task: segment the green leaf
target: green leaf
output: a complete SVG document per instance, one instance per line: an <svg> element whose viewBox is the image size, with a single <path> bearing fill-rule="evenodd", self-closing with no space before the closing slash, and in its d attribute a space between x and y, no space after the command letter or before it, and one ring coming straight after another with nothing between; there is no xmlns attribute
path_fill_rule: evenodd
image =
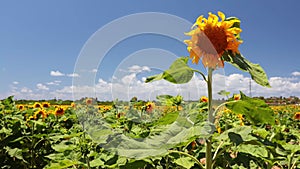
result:
<svg viewBox="0 0 300 169"><path fill-rule="evenodd" d="M148 82L152 82L158 80L164 79L172 83L179 84L181 84L189 82L192 78L194 74L195 71L187 65L189 57L181 57L177 59L176 59L169 68L170 69L165 70L162 74L155 75L147 78L145 82L148 83Z"/></svg>
<svg viewBox="0 0 300 169"><path fill-rule="evenodd" d="M226 96L230 95L230 92L229 92L225 90L222 90L217 93L222 96Z"/></svg>
<svg viewBox="0 0 300 169"><path fill-rule="evenodd" d="M12 133L12 129L8 128L10 129L8 129L4 127L0 130L0 134L10 135Z"/></svg>
<svg viewBox="0 0 300 169"><path fill-rule="evenodd" d="M265 146L257 145L246 144L242 144L238 146L238 151L241 152L248 154L252 154L250 155L261 158L267 158L268 156L268 151Z"/></svg>
<svg viewBox="0 0 300 169"><path fill-rule="evenodd" d="M95 159L91 161L90 162L90 167L92 167L103 166L104 164L104 162L98 158L96 159Z"/></svg>
<svg viewBox="0 0 300 169"><path fill-rule="evenodd" d="M234 143L238 145L246 141L250 141L257 140L257 138L256 138L251 135L252 129L250 126L240 126L227 130L224 132L219 136L215 137L216 140L221 141L229 140Z"/></svg>
<svg viewBox="0 0 300 169"><path fill-rule="evenodd" d="M297 145L291 145L293 144L285 143L287 144L283 144L282 147L286 150L290 151L292 153L297 153L295 152L300 151L300 146L296 144Z"/></svg>
<svg viewBox="0 0 300 169"><path fill-rule="evenodd" d="M76 145L68 144L71 142L66 141L64 141L58 144L54 145L52 145L52 147L53 149L58 152L63 152L69 150L74 150L76 147Z"/></svg>
<svg viewBox="0 0 300 169"><path fill-rule="evenodd" d="M9 147L5 147L6 151L8 152L9 156L22 160L24 160L22 154L22 150L17 148L13 148L13 149Z"/></svg>
<svg viewBox="0 0 300 169"><path fill-rule="evenodd" d="M231 102L226 104L226 107L232 111L237 114L241 114L245 115L247 119L251 120L254 124L271 124L271 125L275 124L275 120L273 110L262 100L248 97L241 92L240 91L241 98L242 99L236 102Z"/></svg>
<svg viewBox="0 0 300 169"><path fill-rule="evenodd" d="M192 158L187 157L183 157L178 159L177 159L174 161L176 164L181 166L187 169L190 169L193 165L194 167L195 162L190 159Z"/></svg>
<svg viewBox="0 0 300 169"><path fill-rule="evenodd" d="M60 163L51 163L50 166L45 167L45 168L50 169L63 169L76 165L81 164L82 163L78 161L68 160L70 159L65 159L60 161L58 162Z"/></svg>
<svg viewBox="0 0 300 169"><path fill-rule="evenodd" d="M160 102L165 105L170 106L179 106L183 101L183 97L180 95L175 96L167 95L160 95L156 97L159 101Z"/></svg>
<svg viewBox="0 0 300 169"><path fill-rule="evenodd" d="M12 110L14 108L15 104L14 99L13 101L14 96L9 96L9 97L3 100L2 103L4 105L4 109L8 110Z"/></svg>
<svg viewBox="0 0 300 169"><path fill-rule="evenodd" d="M126 135L121 135L117 134L111 137L113 139L104 145L104 148L108 149L115 152L119 155L132 158L141 159L149 157L163 155L167 154L169 149L179 146L185 145L195 139L201 136L202 138L209 137L214 129L212 124L205 124L207 123L197 125L193 125L191 121L182 117L170 125L169 125L168 129L156 135L151 135L144 139L134 139L124 136Z"/></svg>
<svg viewBox="0 0 300 169"><path fill-rule="evenodd" d="M252 63L245 58L240 54L238 54L234 55L233 53L229 52L230 53L225 52L222 57L224 61L225 61L238 68L246 72L250 73L252 79L258 84L265 87L271 87L268 81L268 78L265 72L262 67L258 64L256 64Z"/></svg>
<svg viewBox="0 0 300 169"><path fill-rule="evenodd" d="M264 139L270 134L270 133L263 128L257 128L259 129L254 129L253 132L255 134L258 136L259 136Z"/></svg>
<svg viewBox="0 0 300 169"><path fill-rule="evenodd" d="M146 167L144 166L148 164L146 162L142 160L137 160L139 161L134 161L130 163L126 163L126 165L122 166L120 166L120 169L140 169Z"/></svg>
<svg viewBox="0 0 300 169"><path fill-rule="evenodd" d="M167 114L154 123L154 126L161 125L167 125L173 123L175 120L176 122L177 116L178 118L179 113L178 111L174 111L174 112L167 113Z"/></svg>

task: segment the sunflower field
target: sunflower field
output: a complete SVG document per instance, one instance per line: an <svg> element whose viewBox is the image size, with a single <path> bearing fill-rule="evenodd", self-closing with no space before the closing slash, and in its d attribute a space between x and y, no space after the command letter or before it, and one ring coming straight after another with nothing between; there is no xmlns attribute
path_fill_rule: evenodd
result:
<svg viewBox="0 0 300 169"><path fill-rule="evenodd" d="M0 102L0 154L1 168L130 168L134 169L145 168L203 168L206 162L205 153L205 141L206 137L212 137L213 168L300 168L300 107L295 105L270 107L261 100L250 98L241 93L238 98L235 94L231 99L238 102L226 104L216 111L216 118L213 127L203 123L207 117L207 98L201 98L199 102L185 102L176 96L163 97L162 102L149 102L136 106L137 102L128 102L129 106L120 104L104 105L90 104L94 101L88 98L84 104L52 105L46 102L38 102L27 104L16 104L12 96ZM162 136L154 140L155 142L166 141L155 156L136 145L136 151L129 151L133 149L119 146L117 151L112 151L108 149L94 137L90 136L84 128L85 123L81 123L80 118L87 117L82 115L78 111L101 118L110 130L134 139L145 138L156 135ZM106 136L113 135L102 130L101 136L106 139L106 144L111 144ZM143 121L134 121L135 117L143 118ZM167 128L171 128L172 133L164 132ZM215 129L210 133L206 131L211 129ZM177 141L170 141L174 137ZM181 133L189 133L184 135Z"/></svg>
<svg viewBox="0 0 300 169"><path fill-rule="evenodd" d="M230 96L229 92L221 91L217 94L227 96L227 100L219 101L213 99L213 72L219 68L224 68L225 62L244 72L249 73L254 82L264 87L271 87L266 74L262 67L247 60L239 51L239 45L243 43L240 35L242 31L239 18L233 17L225 17L224 13L218 11L218 15L210 13L206 19L203 15L198 17L190 32L185 34L192 37L185 41L190 56L178 57L168 69L159 74L151 76L145 79L146 83L163 80L176 84L188 83L197 72L207 84L207 96L200 97L198 101L186 101L182 96L158 95L155 101L141 101L135 97L128 101L114 101L110 104L99 104L96 99L86 98L67 104L63 102L37 101L23 103L16 102L12 96L0 101L0 165L2 169L31 168L60 169L64 168L133 169L235 169L295 169L300 168L300 105L275 106L271 107L262 100L246 96L243 92ZM194 64L198 64L200 60L207 71L207 75L189 66L189 59Z"/></svg>

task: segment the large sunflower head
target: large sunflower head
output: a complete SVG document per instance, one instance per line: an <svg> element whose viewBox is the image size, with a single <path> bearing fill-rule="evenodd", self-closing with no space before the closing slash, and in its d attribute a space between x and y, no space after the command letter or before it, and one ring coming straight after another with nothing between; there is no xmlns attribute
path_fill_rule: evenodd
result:
<svg viewBox="0 0 300 169"><path fill-rule="evenodd" d="M204 66L215 69L218 67L224 67L224 62L221 57L225 51L230 51L233 53L239 53L238 46L243 42L239 38L239 34L242 30L239 28L239 24L240 20L236 18L225 18L225 16L222 12L218 12L218 16L214 14L210 13L207 19L202 16L199 17L193 26L191 31L185 34L191 36L191 40L185 40L185 43L188 45L187 50L189 51L192 62L197 64L202 57L202 62Z"/></svg>

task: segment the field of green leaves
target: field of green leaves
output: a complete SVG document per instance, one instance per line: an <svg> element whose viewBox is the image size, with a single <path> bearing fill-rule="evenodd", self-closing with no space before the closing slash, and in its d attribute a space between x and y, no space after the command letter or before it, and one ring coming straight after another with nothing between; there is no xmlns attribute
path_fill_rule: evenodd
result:
<svg viewBox="0 0 300 169"><path fill-rule="evenodd" d="M22 168L112 168L134 169L197 168L204 168L206 161L205 155L206 141L208 137L212 137L212 162L213 168L271 168L275 169L284 168L288 169L300 168L300 107L295 105L270 107L261 100L248 97L242 93L231 97L228 102L214 107L215 113L214 125L207 122L208 110L207 98L201 98L199 102L184 102L181 96L164 96L158 97L159 102L149 102L142 105L135 100L121 104L116 101L113 105L98 105L91 99L69 105L51 105L46 102L38 102L26 104L16 104L12 96L0 102L0 160L1 168L9 169Z"/></svg>

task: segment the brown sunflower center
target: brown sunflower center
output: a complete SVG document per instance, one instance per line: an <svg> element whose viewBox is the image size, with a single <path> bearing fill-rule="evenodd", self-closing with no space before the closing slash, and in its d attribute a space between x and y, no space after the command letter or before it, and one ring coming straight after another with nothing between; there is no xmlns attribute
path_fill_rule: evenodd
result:
<svg viewBox="0 0 300 169"><path fill-rule="evenodd" d="M207 54L208 54L217 55L215 54L221 55L226 49L228 45L227 38L226 34L224 29L219 27L214 27L210 25L207 25L202 33L198 34L198 38L197 47L198 45L200 49Z"/></svg>
<svg viewBox="0 0 300 169"><path fill-rule="evenodd" d="M298 113L295 115L295 119L299 119L300 121L300 113Z"/></svg>

